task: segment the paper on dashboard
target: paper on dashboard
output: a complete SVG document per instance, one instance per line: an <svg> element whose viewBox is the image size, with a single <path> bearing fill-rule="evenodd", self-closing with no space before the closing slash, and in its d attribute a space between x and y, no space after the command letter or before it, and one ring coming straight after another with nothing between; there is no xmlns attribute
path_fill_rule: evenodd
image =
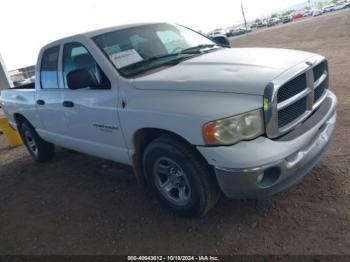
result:
<svg viewBox="0 0 350 262"><path fill-rule="evenodd" d="M109 55L110 58L113 63L116 67L118 69L119 69L126 66L142 61L143 59L135 49L130 49L128 50L116 53Z"/></svg>

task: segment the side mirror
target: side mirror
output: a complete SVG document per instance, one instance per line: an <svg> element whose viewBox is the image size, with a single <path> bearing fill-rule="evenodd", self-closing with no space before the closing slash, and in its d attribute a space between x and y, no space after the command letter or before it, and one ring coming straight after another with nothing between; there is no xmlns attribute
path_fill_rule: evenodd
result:
<svg viewBox="0 0 350 262"><path fill-rule="evenodd" d="M211 37L212 42L213 41L218 45L224 47L230 47L230 43L228 38L226 36L222 35L218 35L218 36Z"/></svg>
<svg viewBox="0 0 350 262"><path fill-rule="evenodd" d="M67 82L68 88L73 90L90 87L91 88L97 88L99 85L95 75L89 70L87 68L83 68L81 69L77 69L72 71L67 74Z"/></svg>

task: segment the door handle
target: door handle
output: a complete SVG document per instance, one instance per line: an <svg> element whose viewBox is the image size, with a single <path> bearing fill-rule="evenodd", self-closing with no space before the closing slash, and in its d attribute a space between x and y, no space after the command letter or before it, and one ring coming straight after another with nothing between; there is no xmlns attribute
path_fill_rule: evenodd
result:
<svg viewBox="0 0 350 262"><path fill-rule="evenodd" d="M45 105L45 101L40 99L35 102L39 105Z"/></svg>
<svg viewBox="0 0 350 262"><path fill-rule="evenodd" d="M71 101L65 101L61 104L65 107L74 107L74 103Z"/></svg>

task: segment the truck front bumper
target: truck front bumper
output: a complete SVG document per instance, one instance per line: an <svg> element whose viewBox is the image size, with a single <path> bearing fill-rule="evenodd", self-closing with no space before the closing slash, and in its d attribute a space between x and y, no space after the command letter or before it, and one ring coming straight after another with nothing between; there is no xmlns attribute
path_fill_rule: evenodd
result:
<svg viewBox="0 0 350 262"><path fill-rule="evenodd" d="M281 191L299 182L317 163L324 153L330 141L335 128L336 120L336 108L337 100L334 94L327 90L327 100L323 103L329 103L326 113L324 111L321 119L311 126L305 126L306 131L299 135L298 130L296 130L298 136L291 139L283 140L274 140L264 137L260 137L252 141L244 141L232 146L226 147L197 147L210 164L214 166L218 183L221 189L226 196L232 198L258 198L270 195ZM307 121L302 125L307 125Z"/></svg>

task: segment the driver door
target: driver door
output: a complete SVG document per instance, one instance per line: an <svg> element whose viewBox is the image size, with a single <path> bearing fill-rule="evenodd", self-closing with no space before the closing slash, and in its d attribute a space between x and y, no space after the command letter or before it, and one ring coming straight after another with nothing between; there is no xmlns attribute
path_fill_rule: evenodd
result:
<svg viewBox="0 0 350 262"><path fill-rule="evenodd" d="M63 72L63 81L65 86L65 90L63 96L63 106L68 125L68 130L71 142L71 148L76 150L119 162L125 162L124 159L128 159L126 147L120 126L117 109L118 93L116 86L112 86L110 81L101 69L94 58L85 47L81 43L73 42L64 45L62 62ZM67 84L67 74L77 69L88 69L96 78L99 84L99 88L93 87L88 87L77 89L71 89Z"/></svg>

